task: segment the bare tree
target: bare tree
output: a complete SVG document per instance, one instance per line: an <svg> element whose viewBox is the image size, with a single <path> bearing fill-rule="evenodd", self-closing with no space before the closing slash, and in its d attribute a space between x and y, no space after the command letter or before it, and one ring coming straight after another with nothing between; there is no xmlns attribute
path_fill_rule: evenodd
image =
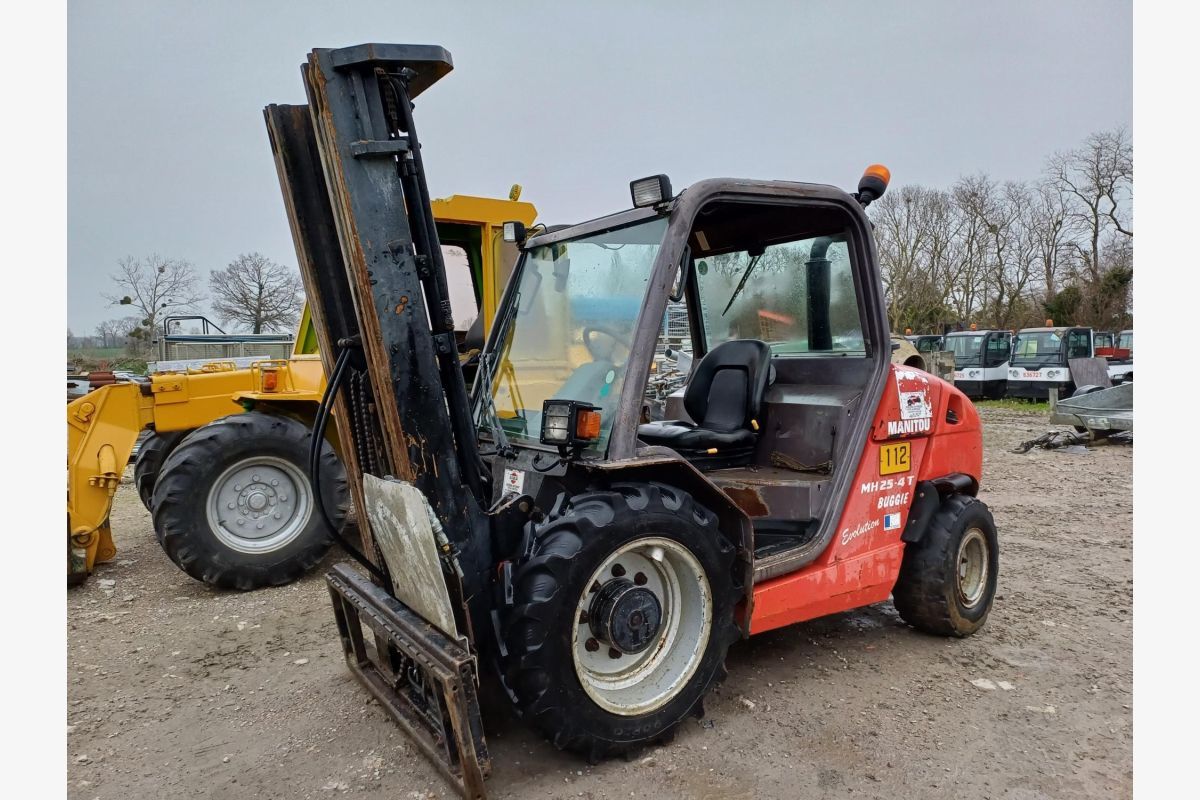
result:
<svg viewBox="0 0 1200 800"><path fill-rule="evenodd" d="M129 255L118 262L119 271L111 276L120 293L103 295L112 305L128 305L138 311L140 324L150 331L154 330L162 317L178 311L193 310L204 298L194 266L186 260L163 257L153 254L140 260Z"/></svg>
<svg viewBox="0 0 1200 800"><path fill-rule="evenodd" d="M124 335L122 330L123 325L121 320L113 319L104 321L98 324L96 328L96 333L101 339L101 346L105 348L118 347L118 338Z"/></svg>
<svg viewBox="0 0 1200 800"><path fill-rule="evenodd" d="M242 254L223 270L213 272L210 277L210 287L213 294L212 307L221 319L250 329L254 333L289 330L295 326L303 303L303 287L298 273L257 253Z"/></svg>
<svg viewBox="0 0 1200 800"><path fill-rule="evenodd" d="M1062 196L1069 211L1068 219L1076 228L1080 236L1078 248L1091 282L1098 285L1101 278L1101 252L1104 235L1110 228L1125 237L1132 238L1133 233L1125 201L1132 198L1132 145L1127 132L1122 127L1112 131L1097 132L1088 136L1081 147L1050 157L1046 170L1048 179Z"/></svg>

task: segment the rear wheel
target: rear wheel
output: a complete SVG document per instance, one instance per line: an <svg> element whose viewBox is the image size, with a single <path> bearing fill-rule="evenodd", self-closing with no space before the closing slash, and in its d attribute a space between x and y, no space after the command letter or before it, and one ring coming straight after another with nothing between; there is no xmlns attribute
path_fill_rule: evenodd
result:
<svg viewBox="0 0 1200 800"><path fill-rule="evenodd" d="M610 490L576 495L558 514L535 527L532 555L518 567L514 577L514 606L503 631L508 654L506 676L520 712L560 748L571 749L596 760L666 736L690 714L702 714L702 698L723 675L726 651L739 634L732 615L742 593L735 567L735 548L718 530L716 516L683 491L661 484L618 484Z"/></svg>
<svg viewBox="0 0 1200 800"><path fill-rule="evenodd" d="M893 591L894 604L902 619L919 630L938 635L964 637L982 627L992 606L997 584L999 552L997 532L991 513L983 502L966 495L953 495L945 500L919 542L906 545L899 577Z"/></svg>
<svg viewBox="0 0 1200 800"><path fill-rule="evenodd" d="M179 443L190 431L176 431L162 434L152 433L140 446L135 463L134 482L142 502L147 509L152 511L152 494L163 462Z"/></svg>
<svg viewBox="0 0 1200 800"><path fill-rule="evenodd" d="M302 423L286 417L250 412L222 418L192 432L164 462L153 496L154 520L159 542L170 558L192 577L218 587L247 590L294 581L319 562L332 544L332 534L318 508L307 466L311 430ZM344 523L349 502L344 469L329 444L324 442L319 484L325 510L339 529Z"/></svg>

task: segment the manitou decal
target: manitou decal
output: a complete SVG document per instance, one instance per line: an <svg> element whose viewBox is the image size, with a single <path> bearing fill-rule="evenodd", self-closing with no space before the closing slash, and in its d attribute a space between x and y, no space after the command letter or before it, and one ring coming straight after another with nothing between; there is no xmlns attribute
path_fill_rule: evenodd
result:
<svg viewBox="0 0 1200 800"><path fill-rule="evenodd" d="M899 419L887 419L887 437L899 437L927 433L932 430L932 404L930 398L929 377L921 372L909 369L896 369L894 372L897 390Z"/></svg>
<svg viewBox="0 0 1200 800"><path fill-rule="evenodd" d="M887 425L888 436L893 437L911 435L917 433L924 433L931 430L931 419L927 417L922 419L912 419L888 420Z"/></svg>

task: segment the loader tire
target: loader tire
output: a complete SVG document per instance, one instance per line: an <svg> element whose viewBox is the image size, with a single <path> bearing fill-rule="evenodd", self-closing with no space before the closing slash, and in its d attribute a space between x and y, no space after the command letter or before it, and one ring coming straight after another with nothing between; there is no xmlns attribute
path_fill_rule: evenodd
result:
<svg viewBox="0 0 1200 800"><path fill-rule="evenodd" d="M934 635L964 637L973 633L983 626L993 603L997 583L999 552L997 531L990 511L984 503L967 495L955 494L945 499L920 540L906 545L898 579L893 591L893 602L901 618L914 628Z"/></svg>
<svg viewBox="0 0 1200 800"><path fill-rule="evenodd" d="M631 483L576 495L540 524L532 524L530 554L514 569L513 606L505 618L503 637L507 652L505 679L518 711L559 748L582 753L592 762L667 738L688 715L703 716L702 698L725 674L726 651L739 634L733 609L743 595L742 580L735 564L735 548L719 531L716 515L679 489L656 483ZM620 686L610 674L623 669L630 686Z"/></svg>
<svg viewBox="0 0 1200 800"><path fill-rule="evenodd" d="M153 518L159 542L172 561L192 577L222 589L250 590L265 586L282 585L298 579L321 560L334 540L316 504L307 466L311 428L291 418L249 411L224 417L191 432L165 460L153 496ZM324 442L320 464L319 487L326 512L339 529L344 525L350 503L344 468L330 445Z"/></svg>
<svg viewBox="0 0 1200 800"><path fill-rule="evenodd" d="M161 434L153 433L141 444L135 463L134 482L142 502L146 509L152 512L152 495L162 465L166 458L190 431L178 431Z"/></svg>

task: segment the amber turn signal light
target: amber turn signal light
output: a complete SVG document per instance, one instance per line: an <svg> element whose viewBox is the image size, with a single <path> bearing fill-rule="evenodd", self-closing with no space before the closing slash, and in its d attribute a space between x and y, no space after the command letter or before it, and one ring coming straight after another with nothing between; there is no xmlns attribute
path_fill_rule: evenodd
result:
<svg viewBox="0 0 1200 800"><path fill-rule="evenodd" d="M265 369L262 373L262 391L267 392L274 392L278 391L278 371L273 369Z"/></svg>
<svg viewBox="0 0 1200 800"><path fill-rule="evenodd" d="M600 411L580 409L577 416L576 425L576 438L580 440L591 440L598 439L600 435L601 423L601 416Z"/></svg>

